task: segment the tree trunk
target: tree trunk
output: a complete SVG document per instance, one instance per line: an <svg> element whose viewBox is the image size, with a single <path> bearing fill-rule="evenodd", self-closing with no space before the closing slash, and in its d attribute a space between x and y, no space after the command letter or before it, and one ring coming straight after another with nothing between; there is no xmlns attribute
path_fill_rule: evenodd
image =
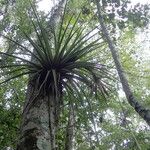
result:
<svg viewBox="0 0 150 150"><path fill-rule="evenodd" d="M112 56L115 63L116 67L120 80L122 84L123 89L125 93L127 99L129 103L142 118L146 121L149 126L150 124L150 110L146 108L145 108L137 101L132 92L129 85L128 80L127 80L123 69L120 61L119 58L117 51L113 42L109 35L109 34L105 26L104 21L102 15L101 6L100 8L99 0L95 0L96 2L98 12L98 16L99 22L101 26L102 32L107 43L108 43L110 51L111 51Z"/></svg>
<svg viewBox="0 0 150 150"><path fill-rule="evenodd" d="M55 138L57 125L59 117L60 109L59 111L60 106L59 99L62 96L58 97L58 101L53 97L55 96L51 94L52 92L47 96L37 96L37 91L34 90L36 86L36 85L32 83L29 78L30 83L29 81L27 92L26 100L23 112L21 130L21 134L20 139L17 146L17 150L55 150L57 149L56 140ZM48 26L51 30L49 31L52 32L54 31L56 25L60 19L62 15L66 1L67 0L60 0L58 4L53 11L49 22L48 21ZM60 94L59 91L58 94Z"/></svg>
<svg viewBox="0 0 150 150"><path fill-rule="evenodd" d="M27 100L25 101L30 101L34 102L30 105L28 105L29 103L26 104L24 110L21 129L21 135L20 140L18 145L17 150L51 150L50 136L49 124L49 116L48 101L49 103L48 97L40 98L39 97L35 98L36 96L36 95L34 91L34 87L30 84L29 83L27 95ZM31 100L35 99L34 100L34 101Z"/></svg>
<svg viewBox="0 0 150 150"><path fill-rule="evenodd" d="M72 150L73 146L73 142L74 132L74 123L75 125L74 111L73 105L70 104L69 107L70 105L69 115L68 119L68 123L66 131L66 137L65 150Z"/></svg>
<svg viewBox="0 0 150 150"><path fill-rule="evenodd" d="M60 98L59 100L56 100L55 96L54 96L51 91L48 96L37 96L37 92L33 90L35 89L33 84L29 82L27 94L26 99L26 103L24 107L22 123L21 130L21 135L19 143L17 147L17 150L55 150L57 149L56 140L55 136L58 125L59 116L60 112L60 103L58 103L61 99L61 96L57 97Z"/></svg>

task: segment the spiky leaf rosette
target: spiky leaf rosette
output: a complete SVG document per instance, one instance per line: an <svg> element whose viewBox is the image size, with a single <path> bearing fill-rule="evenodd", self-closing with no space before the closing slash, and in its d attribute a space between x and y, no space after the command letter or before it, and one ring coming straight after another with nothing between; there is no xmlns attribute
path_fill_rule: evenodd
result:
<svg viewBox="0 0 150 150"><path fill-rule="evenodd" d="M38 92L38 95L44 94L45 95L52 93L57 97L57 93L61 93L63 89L66 91L74 89L78 90L79 89L77 85L82 84L86 85L90 89L95 93L99 92L103 94L107 94L107 86L103 79L108 77L108 72L104 65L98 64L93 58L93 51L100 49L104 43L100 39L97 33L94 32L94 29L87 32L84 25L82 27L79 21L80 15L77 17L71 16L67 23L65 21L65 12L59 25L53 32L49 33L45 27L35 9L33 7L33 12L36 20L30 19L34 29L34 38L30 36L24 31L22 31L27 40L31 47L26 47L26 45L18 43L18 42L3 35L3 37L17 45L19 50L24 53L28 55L30 59L25 58L15 53L14 54L10 54L6 52L0 52L1 55L5 55L11 58L14 58L15 60L13 64L8 64L0 66L1 69L5 69L3 80L0 84L3 84L13 79L29 74L30 76L30 80L35 83L35 87ZM6 79L5 76L10 77Z"/></svg>

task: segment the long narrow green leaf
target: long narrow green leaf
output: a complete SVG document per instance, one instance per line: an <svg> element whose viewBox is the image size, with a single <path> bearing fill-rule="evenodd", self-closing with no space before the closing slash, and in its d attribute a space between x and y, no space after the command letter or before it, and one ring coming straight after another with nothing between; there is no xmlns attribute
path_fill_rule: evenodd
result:
<svg viewBox="0 0 150 150"><path fill-rule="evenodd" d="M34 49L38 55L40 59L40 61L38 61L42 64L40 65L43 65L43 62L45 62L45 61L44 57L45 58L42 50L29 36L24 32L23 32L27 39L33 47Z"/></svg>
<svg viewBox="0 0 150 150"><path fill-rule="evenodd" d="M68 45L69 47L69 43L70 41L71 43L70 43L73 47L75 45L73 45L79 37L79 35L81 35L83 30L85 30L81 28L77 28L72 34L69 40L65 42L67 43L63 44L62 42L62 45L64 45L60 51L60 53L56 53L55 60L54 58L55 62L61 63L61 61L62 61L64 56L63 56L65 52L66 50L66 52L72 48L67 48ZM73 38L75 34L77 34L74 40L73 41L73 42L71 42L72 40L72 38Z"/></svg>
<svg viewBox="0 0 150 150"><path fill-rule="evenodd" d="M81 68L79 69L84 68L94 68L92 67L96 64L95 63L80 61L78 61L76 62L67 63L67 66L65 68L69 70L71 70L75 68Z"/></svg>
<svg viewBox="0 0 150 150"><path fill-rule="evenodd" d="M54 40L55 44L55 48L56 52L55 57L55 61L57 61L59 56L60 59L61 57L62 56L64 51L60 49L65 36L66 36L67 31L69 27L71 21L73 17L72 15L70 19L68 22L67 26L65 28L64 33L63 31L62 35L58 35L61 37L58 37L58 41L56 41L57 39L55 34L54 36L55 40L54 38L55 42ZM62 30L63 26L62 25L60 29L61 30ZM62 31L60 31L58 31L60 32Z"/></svg>
<svg viewBox="0 0 150 150"><path fill-rule="evenodd" d="M62 59L66 56L63 56L67 53L68 53L74 48L75 48L76 45L75 44L78 38L81 36L84 29L80 28L77 28L72 34L70 37L68 37L63 45L64 45L60 51L59 57Z"/></svg>
<svg viewBox="0 0 150 150"><path fill-rule="evenodd" d="M16 72L23 70L27 69L26 70L28 69L26 68L20 68L18 69L18 68L10 71L6 71L1 74L2 75L9 75Z"/></svg>
<svg viewBox="0 0 150 150"><path fill-rule="evenodd" d="M30 65L26 64L14 64L12 65L0 65L0 68L8 68L21 66L25 66L30 67L28 66L32 67Z"/></svg>
<svg viewBox="0 0 150 150"><path fill-rule="evenodd" d="M96 50L100 47L100 43L95 44L96 42L96 41L92 43L90 44L92 45L88 45L81 49L81 52L78 51L73 54L71 54L77 56L75 60L81 59L81 58L85 56L89 53Z"/></svg>
<svg viewBox="0 0 150 150"><path fill-rule="evenodd" d="M24 62L26 62L32 65L33 66L37 67L35 68L40 68L40 66L32 62L17 56L14 56L14 55L2 52L0 52L0 54L6 55L11 57L19 59L23 61Z"/></svg>
<svg viewBox="0 0 150 150"><path fill-rule="evenodd" d="M93 37L98 34L96 33L90 36L89 35L95 30L95 28L90 31L87 33L82 37L79 36L78 39L76 40L76 42L74 42L74 45L72 46L74 48L77 46L81 47L85 43ZM71 46L69 49L72 50ZM85 39L87 37L87 39ZM82 33L83 33L83 30ZM89 37L88 36L89 36ZM80 46L79 45L80 45Z"/></svg>
<svg viewBox="0 0 150 150"><path fill-rule="evenodd" d="M56 52L56 56L59 52L60 46L62 42L60 41L62 40L60 40L62 36L61 35L63 30L63 26L65 18L66 8L67 8L67 4L66 2L64 9L62 17L61 17L59 29L58 38L57 37L55 31L54 32L54 39ZM56 45L56 43L57 43L57 44Z"/></svg>
<svg viewBox="0 0 150 150"><path fill-rule="evenodd" d="M77 43L84 40L85 38L89 36L89 37L93 36L92 37L98 33L92 34L94 35L88 36L96 29L98 28L96 26L95 28L86 33L85 35L78 40L77 39ZM87 39L86 38L86 40L87 40Z"/></svg>
<svg viewBox="0 0 150 150"><path fill-rule="evenodd" d="M51 50L52 50L50 45L49 42L48 38L49 40L49 38L45 30L41 27L41 31L43 39L43 40L45 44L46 52L47 50L46 56L49 60L49 62L52 62L53 60L53 56Z"/></svg>
<svg viewBox="0 0 150 150"><path fill-rule="evenodd" d="M97 40L92 42L86 46L82 48L80 48L77 50L71 52L64 60L64 62L70 61L69 60L69 58L74 61L78 60L79 59L80 59L85 56L89 53L95 50L97 50L97 47L98 49L100 45L98 44L101 44L96 42L99 40Z"/></svg>
<svg viewBox="0 0 150 150"><path fill-rule="evenodd" d="M71 43L70 47L68 49L67 53L68 52L69 54L69 50L70 51L74 48L76 44L75 44L78 40L79 38L80 40L81 35L82 35L84 30L86 29L84 27L83 29L79 27L80 28L78 28L74 31L70 37L70 41L69 40L67 41L69 42L64 44L68 44L68 47L70 45L67 43L71 42L69 43ZM76 36L74 37L74 36L76 33ZM73 37L75 38L74 39L72 39Z"/></svg>
<svg viewBox="0 0 150 150"><path fill-rule="evenodd" d="M80 74L79 75L81 76L74 76L74 79L78 80L79 82L83 83L89 87L90 89L92 85L92 82L90 81L84 76ZM76 74L78 75L77 72Z"/></svg>
<svg viewBox="0 0 150 150"><path fill-rule="evenodd" d="M8 40L12 42L22 48L26 51L28 52L34 57L38 60L41 61L39 57L37 57L34 53L27 49L27 48L16 41L14 41L14 40L9 38L9 37L2 35L0 36L2 36Z"/></svg>
<svg viewBox="0 0 150 150"><path fill-rule="evenodd" d="M32 9L35 16L37 20L38 25L41 31L41 35L43 39L43 41L45 44L45 55L48 60L49 58L49 62L51 62L53 60L53 56L51 50L51 46L49 44L49 39L48 41L49 38L46 31L45 30L42 24L41 23L41 22L37 14L36 10L33 6L31 3L31 5Z"/></svg>
<svg viewBox="0 0 150 150"><path fill-rule="evenodd" d="M65 51L67 46L68 46L68 44L71 40L73 36L74 36L76 32L72 33L73 32L76 25L78 21L80 14L79 14L74 23L69 33L68 34L67 36L67 30L70 28L68 28L70 24L70 22L68 22L68 23L67 27L66 27L64 32L62 36L63 37L60 42L61 45L62 43L62 41L64 37L68 37L65 39L65 41L64 45L60 51L60 57L62 57L62 55L63 55ZM73 15L70 20L69 21L71 21L73 17ZM77 29L78 31L78 28Z"/></svg>
<svg viewBox="0 0 150 150"><path fill-rule="evenodd" d="M67 25L66 25L65 29L63 33L58 36L61 36L57 39L59 39L58 43L59 47L60 45L64 39L65 36L69 27L71 20L72 22L73 16L74 15L72 15L69 20ZM63 26L61 26L60 30L63 30Z"/></svg>
<svg viewBox="0 0 150 150"><path fill-rule="evenodd" d="M32 73L34 72L29 71L27 72L25 72L20 74L7 79L5 81L1 82L0 81L0 85L6 83L11 80L17 78L18 78L25 75Z"/></svg>
<svg viewBox="0 0 150 150"><path fill-rule="evenodd" d="M39 41L43 51L46 56L47 54L47 53L45 49L44 43L42 42L42 38L38 32L37 28L35 24L31 18L31 22L34 28L34 30L36 33L37 37Z"/></svg>
<svg viewBox="0 0 150 150"><path fill-rule="evenodd" d="M82 50L87 50L85 49L89 47L87 46L94 46L92 45L98 41L98 39L92 42L86 46L82 48L83 45L94 36L97 34L95 34L89 37L87 38L89 39L83 40L81 43L79 40L79 43L75 43L75 45L71 47L73 48L64 55L64 60L61 62L63 63L68 61L71 55L72 56L77 56L75 54L83 53L82 52Z"/></svg>
<svg viewBox="0 0 150 150"><path fill-rule="evenodd" d="M59 30L58 36L58 40L61 44L60 40L61 38L61 34L63 30L63 26L65 19L65 15L67 7L67 3L66 2L64 9L63 14L61 18Z"/></svg>

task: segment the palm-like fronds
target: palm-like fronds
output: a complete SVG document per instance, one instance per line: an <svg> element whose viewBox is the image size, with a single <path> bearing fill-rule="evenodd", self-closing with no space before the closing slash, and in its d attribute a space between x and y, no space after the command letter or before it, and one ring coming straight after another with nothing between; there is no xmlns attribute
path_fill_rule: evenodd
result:
<svg viewBox="0 0 150 150"><path fill-rule="evenodd" d="M70 17L70 19L66 25L64 25L64 16L59 26L54 32L49 34L41 22L39 18L35 9L33 8L34 15L36 18L36 23L31 19L36 36L36 41L32 39L29 35L22 31L28 41L35 51L32 52L31 50L15 41L5 36L2 36L11 42L15 43L20 49L31 55L31 60L25 59L18 55L5 53L6 52L0 52L1 55L5 55L14 58L20 61L13 64L11 64L0 66L0 67L10 71L5 71L6 75L10 75L10 77L0 83L1 84L5 83L11 80L27 74L30 74L31 79L30 80L36 84L37 89L39 93L43 93L47 94L53 92L54 92L56 96L58 92L62 91L62 87L68 89L72 86L76 86L78 82L78 84L83 83L91 89L95 91L99 91L103 94L107 94L107 86L102 82L103 78L107 78L107 70L103 65L99 64L99 65L92 60L93 58L87 60L86 58L89 58L89 54L104 44L100 40L97 35L98 34L93 34L93 30L85 33L84 28L80 26L78 22L80 17L80 14L74 21L74 16ZM12 71L10 68L17 68ZM13 77L13 72L15 74Z"/></svg>

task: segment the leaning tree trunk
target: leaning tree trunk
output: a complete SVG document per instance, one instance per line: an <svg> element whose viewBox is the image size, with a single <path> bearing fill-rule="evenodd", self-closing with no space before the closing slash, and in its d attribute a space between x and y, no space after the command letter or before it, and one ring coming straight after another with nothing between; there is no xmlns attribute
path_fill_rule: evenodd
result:
<svg viewBox="0 0 150 150"><path fill-rule="evenodd" d="M29 82L27 92L26 100L23 112L21 130L21 134L20 139L17 146L17 150L56 150L57 148L55 136L59 115L58 105L60 105L54 101L55 97L52 93L53 92L50 93L46 96L37 96L37 91L35 91L36 84L32 83L31 79L29 79ZM48 23L48 27L50 28L50 32L54 32L52 31L54 30L56 25L60 19L64 9L65 3L66 5L66 0L61 0L53 11Z"/></svg>
<svg viewBox="0 0 150 150"><path fill-rule="evenodd" d="M150 110L143 107L136 99L133 94L133 93L130 88L128 81L125 76L124 71L120 62L118 54L114 44L111 38L110 37L105 25L104 22L102 15L102 13L100 5L99 0L95 0L96 2L98 12L98 16L99 22L100 23L102 32L105 39L109 46L109 48L111 52L113 59L115 63L116 67L120 80L122 84L123 89L125 93L127 99L129 103L142 118L146 121L149 126L150 124Z"/></svg>

